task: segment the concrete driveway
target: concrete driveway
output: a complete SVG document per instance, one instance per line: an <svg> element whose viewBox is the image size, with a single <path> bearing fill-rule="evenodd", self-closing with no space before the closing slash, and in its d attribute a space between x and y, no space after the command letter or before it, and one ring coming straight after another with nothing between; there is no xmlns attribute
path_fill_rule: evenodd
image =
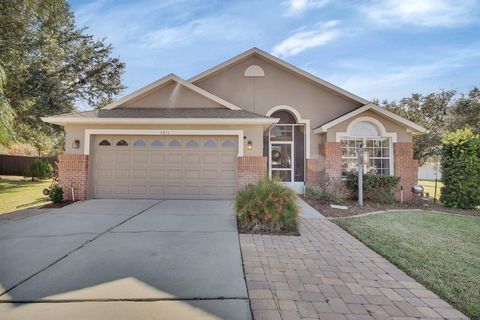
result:
<svg viewBox="0 0 480 320"><path fill-rule="evenodd" d="M250 311L243 270L235 219L229 201L198 200L91 200L21 220L0 225L0 314L2 319L75 319L79 318L118 319L217 319L250 319Z"/></svg>

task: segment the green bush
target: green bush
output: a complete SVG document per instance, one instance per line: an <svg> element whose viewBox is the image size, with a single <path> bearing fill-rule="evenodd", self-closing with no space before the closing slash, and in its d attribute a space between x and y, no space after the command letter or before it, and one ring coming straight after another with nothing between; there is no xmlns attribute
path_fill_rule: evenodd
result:
<svg viewBox="0 0 480 320"><path fill-rule="evenodd" d="M342 181L329 181L324 188L316 186L307 186L305 190L305 197L311 199L327 203L332 203L341 205L345 204L347 199L350 197L350 193Z"/></svg>
<svg viewBox="0 0 480 320"><path fill-rule="evenodd" d="M277 182L267 179L263 179L256 183L248 185L243 191L238 192L235 205L236 212L241 230L246 232L261 233L265 232L270 233L288 233L297 231L298 223L298 216L299 208L296 204L296 195L291 189Z"/></svg>
<svg viewBox="0 0 480 320"><path fill-rule="evenodd" d="M39 159L35 159L30 167L26 170L25 175L27 177L31 177L33 181L35 178L40 179L48 179L53 170L53 168L51 164L45 161L43 161Z"/></svg>
<svg viewBox="0 0 480 320"><path fill-rule="evenodd" d="M53 203L60 203L63 199L63 190L60 186L56 185L50 191L49 196Z"/></svg>
<svg viewBox="0 0 480 320"><path fill-rule="evenodd" d="M442 178L444 186L441 190L440 201L448 207L454 207L464 209L473 209L480 205L480 136L474 134L470 128L466 128L452 132L446 133L442 140L441 164Z"/></svg>
<svg viewBox="0 0 480 320"><path fill-rule="evenodd" d="M368 173L363 175L363 182L364 198L373 202L378 203L392 204L396 201L394 195L393 190L397 185L400 179L399 177L393 176L378 175L373 173ZM347 186L352 192L358 198L358 175L354 173L350 173L347 177Z"/></svg>

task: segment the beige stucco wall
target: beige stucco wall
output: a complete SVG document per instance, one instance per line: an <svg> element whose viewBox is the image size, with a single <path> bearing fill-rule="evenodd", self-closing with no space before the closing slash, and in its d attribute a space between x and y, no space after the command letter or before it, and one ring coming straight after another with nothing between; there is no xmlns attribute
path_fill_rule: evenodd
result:
<svg viewBox="0 0 480 320"><path fill-rule="evenodd" d="M212 107L214 108L225 107L201 95L184 86L173 81L162 87L136 99L131 100L121 105L122 108L166 108L170 107L175 108L190 108L195 107L208 108Z"/></svg>
<svg viewBox="0 0 480 320"><path fill-rule="evenodd" d="M326 137L327 142L336 142L336 132L346 132L349 124L356 119L362 117L370 117L379 120L384 126L387 132L397 132L397 142L412 142L412 134L408 132L405 128L373 111L368 110L361 113L330 128L326 134L322 135Z"/></svg>
<svg viewBox="0 0 480 320"><path fill-rule="evenodd" d="M303 119L310 119L312 129L331 120L362 105L346 98L277 65L272 64L264 59L257 56L253 56L195 83L198 86L246 110L262 114L266 114L272 108L281 105L287 105L296 109ZM265 72L265 77L245 77L244 73L247 67L253 64L259 65ZM318 158L318 147L321 137L311 132L311 158Z"/></svg>
<svg viewBox="0 0 480 320"><path fill-rule="evenodd" d="M69 125L64 127L66 132L65 153L68 154L84 154L85 138L85 129L140 129L145 130L149 129L162 130L243 130L244 132L245 139L243 139L244 145L244 156L259 156L263 155L263 134L264 130L263 125L245 125L241 126L237 125L233 126L229 125L203 125L199 126L189 125L120 125ZM76 138L80 140L80 148L76 149L72 148L72 144ZM253 146L252 150L247 150L247 142L251 139Z"/></svg>

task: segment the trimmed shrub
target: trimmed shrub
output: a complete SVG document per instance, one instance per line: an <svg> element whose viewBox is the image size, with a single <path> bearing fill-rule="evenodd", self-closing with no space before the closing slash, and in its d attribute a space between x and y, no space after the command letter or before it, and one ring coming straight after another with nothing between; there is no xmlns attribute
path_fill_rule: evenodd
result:
<svg viewBox="0 0 480 320"><path fill-rule="evenodd" d="M52 188L50 191L49 196L53 203L60 203L63 199L63 189L59 186L57 185L53 187Z"/></svg>
<svg viewBox="0 0 480 320"><path fill-rule="evenodd" d="M256 183L248 185L243 191L238 192L236 197L235 208L241 230L245 232L260 233L288 233L297 232L299 207L296 204L296 196L293 190L277 182L267 179L263 179Z"/></svg>
<svg viewBox="0 0 480 320"><path fill-rule="evenodd" d="M466 209L473 209L480 205L480 136L474 134L470 128L467 128L447 133L443 136L442 143L441 162L442 180L444 185L441 190L440 200L445 206Z"/></svg>
<svg viewBox="0 0 480 320"><path fill-rule="evenodd" d="M26 170L25 175L27 177L31 177L33 182L34 178L41 179L48 179L53 170L53 168L51 164L45 161L43 161L39 159L35 159L30 167Z"/></svg>
<svg viewBox="0 0 480 320"><path fill-rule="evenodd" d="M307 186L305 190L305 197L311 199L319 201L326 203L332 203L341 205L345 204L347 199L350 198L350 192L346 187L344 181L329 181L324 188L316 186Z"/></svg>
<svg viewBox="0 0 480 320"><path fill-rule="evenodd" d="M364 198L373 202L379 203L390 204L396 202L393 190L397 185L400 179L399 177L393 176L378 175L373 173L368 173L363 175ZM358 196L358 174L350 173L347 177L347 186L357 198Z"/></svg>

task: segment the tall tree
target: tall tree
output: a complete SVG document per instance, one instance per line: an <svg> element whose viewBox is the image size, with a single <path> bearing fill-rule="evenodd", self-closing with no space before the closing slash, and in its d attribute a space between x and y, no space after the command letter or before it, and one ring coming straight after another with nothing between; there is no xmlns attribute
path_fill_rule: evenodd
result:
<svg viewBox="0 0 480 320"><path fill-rule="evenodd" d="M0 2L0 59L3 63L7 81L4 90L5 96L16 115L15 122L27 125L15 132L15 139L33 143L32 131L40 130L49 137L62 138L59 129L45 124L39 118L43 116L75 111L75 103L82 103L94 108L102 106L109 102L124 89L121 80L125 65L116 58L112 56L112 47L104 39L96 40L93 36L86 33L86 29L80 29L75 26L74 17L67 2L63 0L6 0Z"/></svg>
<svg viewBox="0 0 480 320"><path fill-rule="evenodd" d="M478 87L474 87L469 91L468 95L462 94L460 98L456 101L454 105L451 109L448 115L447 122L447 127L449 131L453 131L467 127L471 128L474 134L480 134L480 90Z"/></svg>
<svg viewBox="0 0 480 320"><path fill-rule="evenodd" d="M431 157L439 155L442 136L447 127L446 120L448 114L454 103L454 97L456 92L452 90L447 91L443 90L437 93L432 93L425 96L417 93L413 93L411 97L402 99L398 102L394 101L383 101L380 105L389 110L414 122L423 126L428 130L427 134L414 137L414 157L423 163Z"/></svg>

